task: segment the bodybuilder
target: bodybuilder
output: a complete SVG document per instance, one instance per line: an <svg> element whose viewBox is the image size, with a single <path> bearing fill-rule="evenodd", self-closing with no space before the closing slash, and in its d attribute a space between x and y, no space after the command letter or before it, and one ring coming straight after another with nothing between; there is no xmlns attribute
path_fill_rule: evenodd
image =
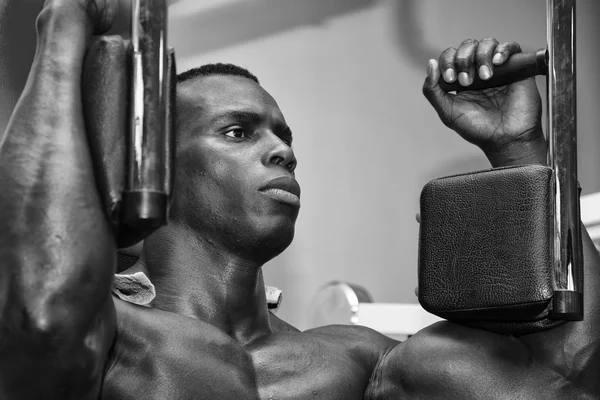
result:
<svg viewBox="0 0 600 400"><path fill-rule="evenodd" d="M115 269L115 234L104 215L86 140L81 104L80 77L85 50L92 34L108 30L114 17L115 0L47 0L37 22L38 46L29 78L0 146L0 261L0 397L4 399L375 399L588 399L600 397L598 346L600 318L598 307L599 259L585 231L585 319L540 333L515 338L444 322L428 327L401 344L363 326L330 326L300 332L268 312L261 267L291 244L299 208L300 189L293 176L296 165L290 130L276 102L247 71L235 67L211 66L182 75L178 87L176 175L170 223L146 238L142 257L130 272L144 272L156 286L156 296L149 306L140 306L110 295ZM423 91L445 124L482 149L494 166L545 162L546 147L541 128L541 101L532 78L499 89L456 95L445 94L437 85L440 78L468 85L476 73L485 78L512 53L520 51L518 44L468 40L430 61Z"/></svg>

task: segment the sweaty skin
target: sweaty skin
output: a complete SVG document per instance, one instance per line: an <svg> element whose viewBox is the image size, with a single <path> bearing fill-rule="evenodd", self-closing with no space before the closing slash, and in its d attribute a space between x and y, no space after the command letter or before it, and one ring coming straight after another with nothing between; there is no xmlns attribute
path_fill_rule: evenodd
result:
<svg viewBox="0 0 600 400"><path fill-rule="evenodd" d="M83 125L79 79L85 46L93 32L99 33L110 25L114 2L98 0L91 9L87 0L48 0L38 20L38 48L29 79L0 146L1 211L0 260L0 399L315 399L590 399L600 397L598 346L600 259L585 231L585 319L542 333L513 338L442 322L421 331L402 344L364 327L332 326L300 332L267 312L261 266L280 253L292 242L299 206L292 197L274 194L264 187L277 177L293 185L296 160L291 145L291 133L275 100L259 85L245 77L214 75L190 80L178 87L176 179L170 223L146 238L141 260L130 271L144 271L156 286L157 296L150 307L137 306L109 296L115 264L114 234L104 216L96 188ZM436 84L449 67L460 73L491 62L494 51L479 51L498 42L489 39L445 51L438 61L432 61L422 90L444 122L481 148L495 166L542 161L546 150L539 122L539 95L531 79L501 89L454 96L442 92ZM499 49L508 55L519 50L513 43Z"/></svg>

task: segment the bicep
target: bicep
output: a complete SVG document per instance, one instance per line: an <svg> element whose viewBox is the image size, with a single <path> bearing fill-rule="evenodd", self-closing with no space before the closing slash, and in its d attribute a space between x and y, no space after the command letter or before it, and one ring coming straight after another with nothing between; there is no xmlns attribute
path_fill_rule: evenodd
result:
<svg viewBox="0 0 600 400"><path fill-rule="evenodd" d="M382 357L374 373L369 389L372 398L439 399L456 398L464 399L537 398L546 391L545 398L559 398L562 389L556 386L556 380L551 371L533 362L529 349L517 338L469 328L443 321L421 331L403 343L396 346Z"/></svg>
<svg viewBox="0 0 600 400"><path fill-rule="evenodd" d="M90 327L85 335L74 340L66 346L52 346L56 342L61 342L60 338L52 337L51 333L44 335L21 332L3 332L0 338L0 398L33 398L80 399L98 399L103 375L110 350L116 334L116 315L113 301L109 298L102 310L92 322Z"/></svg>

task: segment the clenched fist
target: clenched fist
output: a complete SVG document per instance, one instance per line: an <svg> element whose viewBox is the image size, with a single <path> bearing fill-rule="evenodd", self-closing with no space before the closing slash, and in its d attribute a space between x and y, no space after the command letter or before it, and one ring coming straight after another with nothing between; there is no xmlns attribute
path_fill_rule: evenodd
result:
<svg viewBox="0 0 600 400"><path fill-rule="evenodd" d="M423 93L439 115L442 122L466 140L481 148L494 166L516 163L533 155L542 158L545 148L545 144L541 124L542 109L540 96L533 78L529 78L505 86L475 91L461 91L456 94L448 93L442 90L438 84L441 78L449 83L457 81L465 88L472 84L476 74L483 80L488 80L493 76L495 67L503 64L512 54L521 52L520 44L513 42L499 44L495 38L485 38L481 40L467 39L461 43L458 48L451 47L442 52L438 60L430 59L428 67L428 73L423 86ZM546 163L543 159L538 159L540 163Z"/></svg>

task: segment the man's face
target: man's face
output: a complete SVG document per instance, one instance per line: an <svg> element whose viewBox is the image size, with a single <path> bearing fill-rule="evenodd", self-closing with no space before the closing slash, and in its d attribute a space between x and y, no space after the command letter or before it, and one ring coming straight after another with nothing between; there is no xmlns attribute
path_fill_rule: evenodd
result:
<svg viewBox="0 0 600 400"><path fill-rule="evenodd" d="M299 187L294 178L296 160L291 147L291 132L275 100L261 87L250 79L237 76L212 75L184 82L178 90L178 104L176 174L171 215L174 220L186 224L203 237L242 256L266 261L283 251L291 242L300 205Z"/></svg>

